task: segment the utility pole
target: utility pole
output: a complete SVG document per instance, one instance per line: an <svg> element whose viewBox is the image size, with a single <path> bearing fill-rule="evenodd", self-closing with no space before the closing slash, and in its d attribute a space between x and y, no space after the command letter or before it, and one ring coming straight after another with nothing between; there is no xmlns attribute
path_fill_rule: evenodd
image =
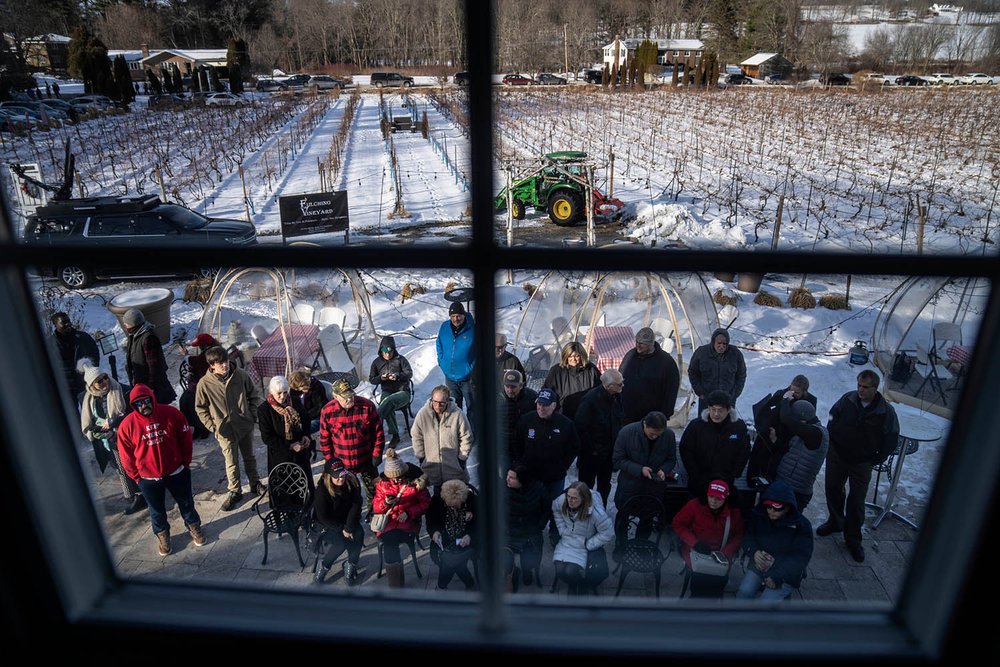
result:
<svg viewBox="0 0 1000 667"><path fill-rule="evenodd" d="M569 25L564 23L564 69L567 75L567 79L569 77L568 60L568 37L567 26Z"/></svg>

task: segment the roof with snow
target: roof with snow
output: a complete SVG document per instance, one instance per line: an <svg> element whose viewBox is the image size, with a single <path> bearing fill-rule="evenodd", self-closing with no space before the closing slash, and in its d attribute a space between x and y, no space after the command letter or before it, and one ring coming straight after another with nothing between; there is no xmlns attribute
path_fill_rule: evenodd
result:
<svg viewBox="0 0 1000 667"><path fill-rule="evenodd" d="M699 50L704 48L704 44L701 40L693 39L650 39L656 45L658 50ZM636 50L645 39L636 39L631 38L619 40L622 46L630 50ZM614 42L607 43L604 48L614 48Z"/></svg>
<svg viewBox="0 0 1000 667"><path fill-rule="evenodd" d="M24 43L67 43L71 41L70 37L64 35L54 34L50 33L50 34L39 35L24 39Z"/></svg>
<svg viewBox="0 0 1000 667"><path fill-rule="evenodd" d="M167 49L153 53L153 52L147 57L142 59L142 64L155 64L165 60L172 56L180 57L196 63L215 63L220 62L225 63L227 58L227 49Z"/></svg>
<svg viewBox="0 0 1000 667"><path fill-rule="evenodd" d="M758 53L740 63L740 65L754 66L762 64L780 54L775 53Z"/></svg>
<svg viewBox="0 0 1000 667"><path fill-rule="evenodd" d="M130 62L142 60L143 55L141 50L125 50L109 49L107 52L108 57L112 59L117 57L118 55L122 55L127 62ZM154 55L159 52L151 52L150 55Z"/></svg>

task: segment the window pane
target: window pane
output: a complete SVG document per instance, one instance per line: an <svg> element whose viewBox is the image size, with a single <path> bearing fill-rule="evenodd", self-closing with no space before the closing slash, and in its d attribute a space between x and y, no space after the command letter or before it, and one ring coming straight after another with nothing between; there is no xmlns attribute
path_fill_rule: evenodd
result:
<svg viewBox="0 0 1000 667"><path fill-rule="evenodd" d="M597 587L606 594L643 597L655 596L654 572L662 573L660 594L670 599L693 590L684 573L687 553L697 542L726 553L733 563L722 597L733 600L750 565L739 545L756 544L755 550L776 548L761 500L777 494L798 506L809 525L802 533L811 555L782 554L793 600L845 603L896 603L927 506L990 288L983 280L886 276L855 277L848 283L842 276L765 274L749 293L744 274L735 285L732 273L670 274L520 271L497 276L497 327L507 338L503 351L497 346L499 368L516 368L508 353L522 363L524 384L501 379L498 418L502 451L507 451L511 470L552 499L576 479L600 493L607 517L581 533L591 547L602 542L612 568L622 564L631 574L609 577ZM814 536L830 516L827 478L843 459L875 474L857 495L866 502L859 540L866 553L862 564L851 554L857 524L837 517L844 532ZM539 434L571 428L534 401L553 388L562 414L572 417L581 449L573 465L546 460ZM544 545L539 572L547 590L555 577L564 593L575 575L564 563L583 564L584 551L571 549L574 537L553 547L538 529L532 535ZM861 385L878 387L871 409L879 415L887 404L897 417L884 427L899 434L883 436L881 420L869 436L854 432L853 416ZM724 519L705 504L710 481L722 479L727 508L739 512L726 548L722 546ZM509 490L510 526L526 526L525 491ZM521 591L542 592L525 582L537 579L529 556ZM711 594L713 580L694 577L694 591ZM575 537L581 522L567 506L565 523ZM721 330L729 338L721 353L711 344ZM519 554L528 539L515 533L510 547ZM665 422L661 441L647 428L661 419ZM745 381L738 377L736 358L745 361ZM831 437L835 464L826 456ZM667 559L658 569L656 554Z"/></svg>

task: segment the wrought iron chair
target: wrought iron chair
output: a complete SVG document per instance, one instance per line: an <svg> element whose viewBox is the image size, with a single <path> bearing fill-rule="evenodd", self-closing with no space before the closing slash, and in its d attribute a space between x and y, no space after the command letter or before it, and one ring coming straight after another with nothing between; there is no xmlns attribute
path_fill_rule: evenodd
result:
<svg viewBox="0 0 1000 667"><path fill-rule="evenodd" d="M414 384L411 378L408 384L407 390L410 396L410 400L404 405L399 407L396 411L401 413L403 417L407 432L410 432L410 420L414 418L414 415L412 411L412 405L414 397ZM380 384L376 403L380 402L385 394Z"/></svg>
<svg viewBox="0 0 1000 667"><path fill-rule="evenodd" d="M416 549L417 551L418 535L410 532L407 539L404 543L408 546L411 556L411 560L418 579L423 576L418 563ZM381 537L376 537L379 562L377 578L381 578L383 575L384 557L383 550L383 543Z"/></svg>
<svg viewBox="0 0 1000 667"><path fill-rule="evenodd" d="M650 573L654 574L656 597L660 598L661 569L673 548L668 541L667 554L663 553L660 546L663 534L667 529L666 512L662 502L654 496L642 495L630 498L618 512L615 523L616 545L612 558L618 563L619 581L615 596L619 595L629 572Z"/></svg>
<svg viewBox="0 0 1000 667"><path fill-rule="evenodd" d="M299 544L299 530L304 527L308 528L312 499L309 482L305 472L300 466L286 461L275 466L268 475L268 484L266 492L256 499L252 507L263 523L262 537L264 542L264 553L261 565L266 564L268 553L268 535L273 532L279 536L287 534L291 537L301 567L305 567ZM270 511L263 513L260 506L267 497Z"/></svg>

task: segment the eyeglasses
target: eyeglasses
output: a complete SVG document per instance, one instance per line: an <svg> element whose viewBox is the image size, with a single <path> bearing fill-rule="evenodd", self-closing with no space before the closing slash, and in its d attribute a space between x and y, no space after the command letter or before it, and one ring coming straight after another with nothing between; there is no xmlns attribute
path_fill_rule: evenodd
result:
<svg viewBox="0 0 1000 667"><path fill-rule="evenodd" d="M432 398L431 403L438 405L447 405L451 401L447 400L443 401L433 400Z"/></svg>
<svg viewBox="0 0 1000 667"><path fill-rule="evenodd" d="M393 348L383 347L384 348L380 348L380 352L383 353L389 353L394 351Z"/></svg>
<svg viewBox="0 0 1000 667"><path fill-rule="evenodd" d="M135 401L130 404L135 408L141 408L143 407L152 406L153 402L152 398L142 398L144 399L139 399Z"/></svg>
<svg viewBox="0 0 1000 667"><path fill-rule="evenodd" d="M97 383L102 384L109 382L109 378L107 375L103 375L99 377L93 382Z"/></svg>

